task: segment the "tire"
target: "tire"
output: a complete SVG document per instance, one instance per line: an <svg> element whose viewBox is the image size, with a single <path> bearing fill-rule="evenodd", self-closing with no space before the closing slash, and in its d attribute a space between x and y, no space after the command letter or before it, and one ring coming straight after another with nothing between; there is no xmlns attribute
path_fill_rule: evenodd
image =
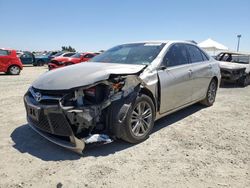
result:
<svg viewBox="0 0 250 188"><path fill-rule="evenodd" d="M151 99L151 98L146 95L142 94L138 96L137 96L136 100L130 108L124 121L124 125L120 130L121 139L128 142L133 144L141 142L147 139L149 136L151 132L154 125L155 113L155 109L154 104ZM144 118L143 116L143 112L145 113Z"/></svg>
<svg viewBox="0 0 250 188"><path fill-rule="evenodd" d="M19 75L21 71L20 67L16 65L13 65L9 67L8 70L7 74L14 75Z"/></svg>
<svg viewBox="0 0 250 188"><path fill-rule="evenodd" d="M210 106L212 106L215 101L217 90L217 81L214 79L212 79L209 85L207 90L206 97L205 99L201 101L202 104L209 107Z"/></svg>
<svg viewBox="0 0 250 188"><path fill-rule="evenodd" d="M37 62L37 66L44 66L44 61L42 60L38 60Z"/></svg>
<svg viewBox="0 0 250 188"><path fill-rule="evenodd" d="M239 79L239 85L243 87L247 87L245 86L249 85L250 81L250 75L249 74Z"/></svg>

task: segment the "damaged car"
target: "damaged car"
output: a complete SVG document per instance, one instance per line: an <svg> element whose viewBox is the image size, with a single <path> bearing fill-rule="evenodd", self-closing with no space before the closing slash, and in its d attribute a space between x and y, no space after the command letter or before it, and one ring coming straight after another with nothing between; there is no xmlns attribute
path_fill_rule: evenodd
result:
<svg viewBox="0 0 250 188"><path fill-rule="evenodd" d="M245 87L250 84L250 54L246 53L235 52L231 52L227 51L228 52L222 52L217 55L215 59L219 61L220 61L220 66L222 78L222 81L228 82L232 82L237 83L241 86Z"/></svg>
<svg viewBox="0 0 250 188"><path fill-rule="evenodd" d="M91 138L94 135L97 141L102 140L121 139L130 143L138 143L143 141L148 138L154 125L154 121L166 115L191 105L195 103L200 102L207 106L213 105L220 80L220 69L218 63L193 43L182 41L153 41L149 42L143 42L124 44L112 48L93 58L88 62L65 67L44 73L34 82L25 95L24 99L27 115L27 120L30 126L38 133L52 142L77 152L82 153L86 143L92 143Z"/></svg>

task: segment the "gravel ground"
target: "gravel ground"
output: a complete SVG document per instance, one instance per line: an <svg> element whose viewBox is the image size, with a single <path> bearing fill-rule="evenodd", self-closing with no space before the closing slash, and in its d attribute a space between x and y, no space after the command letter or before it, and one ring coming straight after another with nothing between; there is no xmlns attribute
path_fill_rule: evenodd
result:
<svg viewBox="0 0 250 188"><path fill-rule="evenodd" d="M240 88L233 85L228 85L220 88L214 106L206 108L198 104L192 106L157 121L150 138L144 142L136 145L131 145L121 141L116 141L110 144L100 146L90 147L85 150L83 157L49 142L33 131L26 123L24 106L22 97L32 82L41 74L46 71L46 67L25 67L20 76L9 76L0 74L0 177L0 187L119 187L226 187L250 187L250 87Z"/></svg>

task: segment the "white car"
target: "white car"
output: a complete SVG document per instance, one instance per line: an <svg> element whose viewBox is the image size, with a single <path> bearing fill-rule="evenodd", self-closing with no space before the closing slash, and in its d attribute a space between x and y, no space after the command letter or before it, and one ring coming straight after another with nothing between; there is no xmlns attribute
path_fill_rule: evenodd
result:
<svg viewBox="0 0 250 188"><path fill-rule="evenodd" d="M231 52L225 51L227 52L222 52L218 54L215 58L216 60L220 61L220 66L222 78L223 81L230 82L236 82L242 86L244 87L250 84L250 54L246 53L235 52Z"/></svg>

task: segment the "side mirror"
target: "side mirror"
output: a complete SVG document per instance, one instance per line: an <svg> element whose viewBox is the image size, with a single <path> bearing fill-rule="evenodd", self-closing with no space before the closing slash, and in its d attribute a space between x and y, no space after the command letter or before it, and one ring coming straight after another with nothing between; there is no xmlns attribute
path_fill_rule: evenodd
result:
<svg viewBox="0 0 250 188"><path fill-rule="evenodd" d="M162 65L159 67L158 66L158 70L166 70L168 68L166 66Z"/></svg>

